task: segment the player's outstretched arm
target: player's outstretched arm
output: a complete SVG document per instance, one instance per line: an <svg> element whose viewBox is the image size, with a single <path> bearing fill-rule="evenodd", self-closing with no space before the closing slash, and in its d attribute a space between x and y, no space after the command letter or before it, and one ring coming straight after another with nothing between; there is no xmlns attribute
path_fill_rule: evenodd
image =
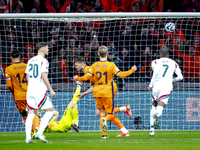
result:
<svg viewBox="0 0 200 150"><path fill-rule="evenodd" d="M48 79L47 74L48 73L44 72L42 74L42 78L44 82L44 83L47 87L50 92L52 97L55 97L56 95L51 86Z"/></svg>
<svg viewBox="0 0 200 150"><path fill-rule="evenodd" d="M91 86L88 90L81 94L77 95L77 97L82 98L87 95L93 92L93 86Z"/></svg>
<svg viewBox="0 0 200 150"><path fill-rule="evenodd" d="M133 66L132 67L130 70L126 71L120 71L118 75L118 77L122 78L126 77L130 75L137 70L137 67L135 65Z"/></svg>
<svg viewBox="0 0 200 150"><path fill-rule="evenodd" d="M76 76L78 75L74 76L74 81L85 81L89 80L89 79L91 75L88 73L83 76L81 77Z"/></svg>

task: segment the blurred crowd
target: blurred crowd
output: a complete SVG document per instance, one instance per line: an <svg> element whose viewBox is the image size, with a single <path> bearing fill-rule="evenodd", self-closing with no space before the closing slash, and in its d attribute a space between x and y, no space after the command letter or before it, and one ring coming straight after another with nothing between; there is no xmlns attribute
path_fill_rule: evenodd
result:
<svg viewBox="0 0 200 150"><path fill-rule="evenodd" d="M96 21L85 20L77 21L42 19L0 19L0 79L4 78L4 69L11 64L10 52L16 48L22 53L22 61L26 63L29 59L37 54L35 47L37 42L48 42L49 54L47 58L50 64L50 78L52 83L65 82L71 82L72 77L76 74L80 74L75 70L73 62L78 57L84 57L88 66L98 60L97 51L100 45L104 45L108 47L108 60L113 62L123 71L130 69L133 64L137 65L138 69L128 80L143 81L150 81L152 73L151 68L151 61L155 59L159 58L159 49L165 44L169 49L170 58L176 60L180 66L183 72L185 81L195 81L199 80L200 74L200 52L199 48L200 36L200 18L167 18L137 19L129 18L125 19L121 19ZM26 5L27 1L12 1L12 5L9 4L9 0L5 1L0 0L0 9L5 5L14 6L11 10L6 6L8 12L12 10L12 12L41 12L39 13L48 12L105 12L130 11L141 12L148 11L152 12L161 11L185 11L194 10L198 11L198 0L186 0L175 2L177 7L173 8L167 5L169 1L165 3L164 0L148 0L144 1L140 0L133 0L129 3L121 0L102 0L90 1L92 0L77 1L45 0L47 1L34 0L32 5ZM171 33L165 31L165 24L169 22L175 23L175 31ZM118 83L119 88L123 86L123 80L115 78ZM19 9L19 4L24 9Z"/></svg>
<svg viewBox="0 0 200 150"><path fill-rule="evenodd" d="M0 12L3 13L78 13L99 12L199 12L200 10L200 1L198 0L0 0Z"/></svg>

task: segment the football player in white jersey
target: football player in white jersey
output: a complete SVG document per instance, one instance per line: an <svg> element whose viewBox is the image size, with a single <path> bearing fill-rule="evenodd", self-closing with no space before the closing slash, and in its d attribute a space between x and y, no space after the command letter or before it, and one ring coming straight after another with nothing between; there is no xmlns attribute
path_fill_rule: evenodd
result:
<svg viewBox="0 0 200 150"><path fill-rule="evenodd" d="M55 97L56 95L51 86L48 79L48 69L49 65L48 61L44 57L49 54L48 53L48 48L47 43L41 42L42 43L37 43L36 48L38 51L38 55L33 57L28 61L27 66L25 73L27 74L28 87L27 92L27 104L28 116L26 122L26 143L33 143L32 139L31 138L31 128L34 116L37 114L37 109L41 109L45 110L45 113L41 120L38 132L35 136L35 138L39 139L43 142L45 143L49 142L45 139L43 133L49 121L53 114L52 103L50 99L47 95L47 90L49 90L51 94L52 97Z"/></svg>
<svg viewBox="0 0 200 150"><path fill-rule="evenodd" d="M152 108L150 112L150 136L153 136L155 131L156 128L157 130L158 122L157 118L162 115L162 112L164 107L167 103L170 95L173 88L173 83L179 81L183 79L183 76L179 67L177 63L173 60L168 58L168 48L164 46L160 49L159 55L160 53L160 59L153 60L151 66L153 71L153 75L150 83L148 87L147 88L149 92L152 88ZM177 76L178 77L173 78L174 72Z"/></svg>

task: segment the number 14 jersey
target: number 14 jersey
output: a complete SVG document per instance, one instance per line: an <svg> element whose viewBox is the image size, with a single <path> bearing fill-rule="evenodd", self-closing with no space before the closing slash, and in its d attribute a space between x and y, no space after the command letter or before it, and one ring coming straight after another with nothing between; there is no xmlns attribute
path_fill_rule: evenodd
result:
<svg viewBox="0 0 200 150"><path fill-rule="evenodd" d="M15 101L18 100L26 100L27 85L26 80L26 76L25 72L27 65L25 63L19 62L18 63L14 63L6 68L5 71L5 72L7 83L8 89L9 87L13 95L13 97Z"/></svg>
<svg viewBox="0 0 200 150"><path fill-rule="evenodd" d="M43 81L42 77L42 73L45 72L48 74L48 69L49 65L48 60L41 56L42 55L38 55L33 57L28 61L27 65L26 74L30 75L29 76L28 87L28 92L35 93L38 91L42 92L46 92L47 90L47 88Z"/></svg>

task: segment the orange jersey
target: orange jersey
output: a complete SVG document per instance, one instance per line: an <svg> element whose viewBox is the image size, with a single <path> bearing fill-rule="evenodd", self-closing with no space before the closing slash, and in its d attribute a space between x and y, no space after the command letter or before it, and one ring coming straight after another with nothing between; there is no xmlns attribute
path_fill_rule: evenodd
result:
<svg viewBox="0 0 200 150"><path fill-rule="evenodd" d="M27 84L26 80L26 76L25 72L27 65L25 63L19 62L20 63L15 63L9 66L5 69L6 80L8 88L12 93L14 98L14 100L26 100Z"/></svg>
<svg viewBox="0 0 200 150"><path fill-rule="evenodd" d="M89 70L89 72L85 75L82 77L77 77L77 80L80 81L85 81L89 79L92 75L95 81L96 81L93 90L93 96L96 97L114 97L114 88L113 83L114 85L113 76L113 75L117 75L122 78L127 76L131 74L136 70L132 69L131 69L128 71L123 72L119 70L117 66L112 62L104 61L99 61L95 63L94 63Z"/></svg>
<svg viewBox="0 0 200 150"><path fill-rule="evenodd" d="M94 82L96 82L94 77L92 75L89 79L91 84L92 84L92 85L96 83ZM90 66L86 66L84 69L84 74L87 74L89 72Z"/></svg>

